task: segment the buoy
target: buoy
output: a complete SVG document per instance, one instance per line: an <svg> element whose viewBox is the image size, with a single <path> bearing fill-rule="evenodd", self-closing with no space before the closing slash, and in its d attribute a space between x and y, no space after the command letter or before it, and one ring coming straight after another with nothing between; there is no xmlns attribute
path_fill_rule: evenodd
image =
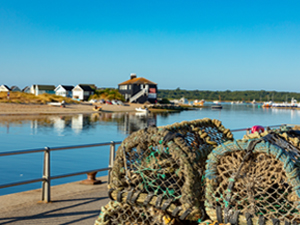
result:
<svg viewBox="0 0 300 225"><path fill-rule="evenodd" d="M259 125L256 125L251 128L251 133L258 132L259 133L264 132L264 127Z"/></svg>

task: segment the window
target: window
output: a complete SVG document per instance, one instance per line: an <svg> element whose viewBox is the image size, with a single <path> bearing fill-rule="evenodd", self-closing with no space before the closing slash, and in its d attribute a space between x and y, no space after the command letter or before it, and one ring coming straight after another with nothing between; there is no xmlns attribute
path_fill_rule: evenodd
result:
<svg viewBox="0 0 300 225"><path fill-rule="evenodd" d="M120 90L127 90L127 85L120 85Z"/></svg>

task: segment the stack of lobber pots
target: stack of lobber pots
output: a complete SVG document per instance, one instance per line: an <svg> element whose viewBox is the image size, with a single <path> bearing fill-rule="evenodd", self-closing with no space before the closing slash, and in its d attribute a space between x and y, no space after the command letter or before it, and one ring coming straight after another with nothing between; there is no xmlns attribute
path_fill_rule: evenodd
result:
<svg viewBox="0 0 300 225"><path fill-rule="evenodd" d="M260 134L257 133L245 136L243 140L235 141L229 141L220 145L209 154L206 165L205 178L206 176L205 206L206 212L211 220L225 223L246 225L255 224L279 225L300 224L300 158L299 139L300 135L299 130L293 129L282 129L278 130L268 130Z"/></svg>
<svg viewBox="0 0 300 225"><path fill-rule="evenodd" d="M109 194L112 201L102 208L100 215L95 224L150 224L160 225L165 224L197 224L201 221L207 219L204 206L205 179L204 175L205 167L205 162L209 153L216 147L222 143L234 139L230 131L224 128L220 121L207 119L177 123L172 125L161 127L150 127L136 132L127 137L118 148L114 165L110 173L111 177L111 182L109 185Z"/></svg>

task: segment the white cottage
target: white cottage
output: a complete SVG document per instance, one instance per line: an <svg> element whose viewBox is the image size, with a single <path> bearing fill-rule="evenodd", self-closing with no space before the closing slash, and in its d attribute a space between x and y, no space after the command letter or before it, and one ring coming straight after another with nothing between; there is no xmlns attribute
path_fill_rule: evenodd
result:
<svg viewBox="0 0 300 225"><path fill-rule="evenodd" d="M30 88L31 87L27 86L21 90L23 91L21 92L28 93L32 93L30 92Z"/></svg>
<svg viewBox="0 0 300 225"><path fill-rule="evenodd" d="M49 94L55 94L55 90L54 92L55 86L53 85L32 85L30 89L31 93L35 94L36 96L42 94L46 93Z"/></svg>
<svg viewBox="0 0 300 225"><path fill-rule="evenodd" d="M0 92L8 92L12 90L6 85L1 85L0 88Z"/></svg>
<svg viewBox="0 0 300 225"><path fill-rule="evenodd" d="M94 93L94 89L90 87L95 85L88 85L81 84L77 85L74 89L73 87L72 92L73 99L80 100L88 100L89 96L93 95Z"/></svg>
<svg viewBox="0 0 300 225"><path fill-rule="evenodd" d="M70 85L60 85L56 87L55 90L55 94L60 96L72 98L72 91L74 88L74 86Z"/></svg>
<svg viewBox="0 0 300 225"><path fill-rule="evenodd" d="M13 86L10 88L12 92L21 92L21 89L17 86Z"/></svg>

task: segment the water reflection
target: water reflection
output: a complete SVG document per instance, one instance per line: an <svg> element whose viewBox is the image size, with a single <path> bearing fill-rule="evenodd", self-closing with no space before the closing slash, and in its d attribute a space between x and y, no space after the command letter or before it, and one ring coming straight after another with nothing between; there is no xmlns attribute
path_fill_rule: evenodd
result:
<svg viewBox="0 0 300 225"><path fill-rule="evenodd" d="M95 113L91 114L62 115L40 116L10 116L0 117L0 127L6 127L6 133L9 133L9 127L16 127L24 126L29 124L32 133L35 134L40 131L53 130L60 136L63 136L66 131L72 131L76 134L80 134L84 130L96 129L99 125L107 123L111 123L116 124L118 131L124 134L130 134L133 132L146 127L156 125L157 121L157 114L131 113Z"/></svg>

